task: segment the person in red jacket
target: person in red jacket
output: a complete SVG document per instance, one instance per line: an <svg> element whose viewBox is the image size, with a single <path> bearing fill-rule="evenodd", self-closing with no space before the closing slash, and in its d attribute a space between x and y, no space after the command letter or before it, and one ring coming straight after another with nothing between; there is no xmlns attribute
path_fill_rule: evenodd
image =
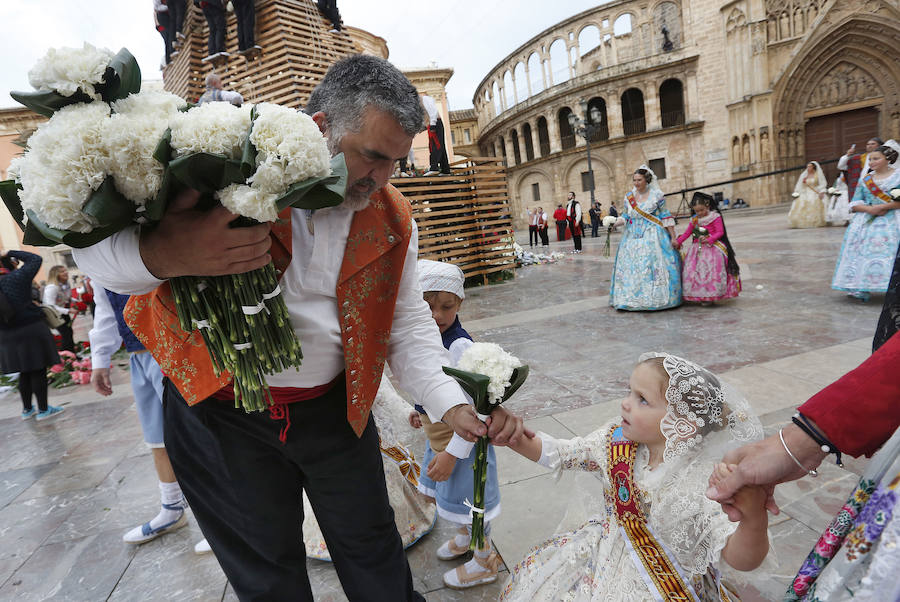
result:
<svg viewBox="0 0 900 602"><path fill-rule="evenodd" d="M566 231L568 223L566 211L562 204L559 204L553 214L553 217L557 226L557 241L563 241L566 237Z"/></svg>

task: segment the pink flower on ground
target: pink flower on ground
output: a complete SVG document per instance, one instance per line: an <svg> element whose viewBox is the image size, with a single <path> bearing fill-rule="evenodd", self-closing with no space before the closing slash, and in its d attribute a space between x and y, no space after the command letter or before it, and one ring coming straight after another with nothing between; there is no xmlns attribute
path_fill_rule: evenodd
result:
<svg viewBox="0 0 900 602"><path fill-rule="evenodd" d="M63 357L68 358L74 359L78 357L73 353L73 352L65 350L61 350L63 351L59 351L59 355Z"/></svg>
<svg viewBox="0 0 900 602"><path fill-rule="evenodd" d="M50 371L53 373L59 373L63 372L65 368L64 368L63 364L57 364L52 366L51 365Z"/></svg>

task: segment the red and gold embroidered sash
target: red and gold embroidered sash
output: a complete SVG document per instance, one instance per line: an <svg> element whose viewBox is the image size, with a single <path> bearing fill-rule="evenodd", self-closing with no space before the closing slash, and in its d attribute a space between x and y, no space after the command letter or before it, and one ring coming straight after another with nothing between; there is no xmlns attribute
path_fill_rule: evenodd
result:
<svg viewBox="0 0 900 602"><path fill-rule="evenodd" d="M637 490L633 478L637 444L624 438L622 434L621 426L613 426L610 430L607 447L608 470L617 521L627 537L632 547L633 554L642 566L642 575L645 581L654 584L662 600L698 600L694 591L681 575L661 544L652 533L638 503Z"/></svg>
<svg viewBox="0 0 900 602"><path fill-rule="evenodd" d="M873 196L886 203L893 202L894 199L888 194L880 189L875 182L873 175L870 173L863 178L863 182L866 187Z"/></svg>
<svg viewBox="0 0 900 602"><path fill-rule="evenodd" d="M651 222L661 227L663 227L662 221L654 215L647 213L640 208L632 192L629 191L626 195L626 199L632 208L637 214Z"/></svg>

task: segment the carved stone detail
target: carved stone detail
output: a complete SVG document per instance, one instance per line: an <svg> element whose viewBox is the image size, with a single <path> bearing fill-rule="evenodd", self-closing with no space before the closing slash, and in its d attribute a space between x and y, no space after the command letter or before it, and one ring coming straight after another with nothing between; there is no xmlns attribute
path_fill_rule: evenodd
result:
<svg viewBox="0 0 900 602"><path fill-rule="evenodd" d="M813 91L807 104L807 110L850 103L878 97L883 95L883 90L871 75L855 65L842 62L825 75Z"/></svg>

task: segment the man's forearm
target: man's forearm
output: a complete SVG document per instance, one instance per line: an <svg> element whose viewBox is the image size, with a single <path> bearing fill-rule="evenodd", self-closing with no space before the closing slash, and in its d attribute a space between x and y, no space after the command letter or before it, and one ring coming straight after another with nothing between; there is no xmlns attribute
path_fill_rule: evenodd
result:
<svg viewBox="0 0 900 602"><path fill-rule="evenodd" d="M134 226L121 231L94 245L81 249L73 249L73 257L81 270L104 288L122 294L142 294L150 292L164 282L151 274L141 259L139 244L139 227Z"/></svg>

